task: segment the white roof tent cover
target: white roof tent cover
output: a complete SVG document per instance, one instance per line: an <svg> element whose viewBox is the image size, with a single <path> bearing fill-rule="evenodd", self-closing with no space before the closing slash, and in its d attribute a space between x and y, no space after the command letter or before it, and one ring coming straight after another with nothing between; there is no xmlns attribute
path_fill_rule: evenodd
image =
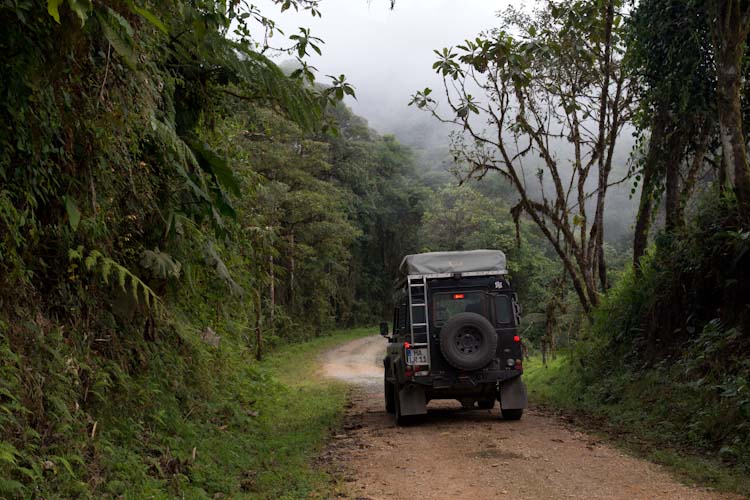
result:
<svg viewBox="0 0 750 500"><path fill-rule="evenodd" d="M505 253L498 250L474 250L470 251L436 252L407 255L403 260L400 266L401 275L433 275L462 273L503 274L507 273Z"/></svg>

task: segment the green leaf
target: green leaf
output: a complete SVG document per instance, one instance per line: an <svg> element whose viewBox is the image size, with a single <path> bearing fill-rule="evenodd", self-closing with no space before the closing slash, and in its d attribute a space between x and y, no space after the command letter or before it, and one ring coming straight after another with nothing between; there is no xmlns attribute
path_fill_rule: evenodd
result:
<svg viewBox="0 0 750 500"><path fill-rule="evenodd" d="M77 14L81 21L81 26L85 25L88 18L88 13L90 12L92 5L90 0L68 0L68 4L72 11Z"/></svg>
<svg viewBox="0 0 750 500"><path fill-rule="evenodd" d="M107 6L107 11L111 17L118 21L118 22L128 36L128 37L132 37L134 34L134 30L128 21L121 15L119 13L108 7Z"/></svg>
<svg viewBox="0 0 750 500"><path fill-rule="evenodd" d="M174 278L179 280L181 268L181 263L173 258L168 254L161 252L157 249L153 250L146 250L142 253L142 257L140 262L141 266L151 271L157 277L161 279Z"/></svg>
<svg viewBox="0 0 750 500"><path fill-rule="evenodd" d="M11 464L16 464L16 457L18 453L17 449L12 445L10 443L0 442L0 462L5 462Z"/></svg>
<svg viewBox="0 0 750 500"><path fill-rule="evenodd" d="M48 0L47 5L48 12L59 25L60 23L59 6L63 0Z"/></svg>
<svg viewBox="0 0 750 500"><path fill-rule="evenodd" d="M104 15L99 15L98 17L102 31L105 37L126 65L132 70L136 70L136 57L130 45L130 39L123 38L120 33L107 22Z"/></svg>
<svg viewBox="0 0 750 500"><path fill-rule="evenodd" d="M138 14L159 30L165 34L168 34L168 30L165 24L158 18L152 13L146 9L137 6L130 2L129 5L132 11Z"/></svg>
<svg viewBox="0 0 750 500"><path fill-rule="evenodd" d="M57 456L59 457L56 457L57 461L62 464L65 469L70 475L70 476L74 477L76 476L74 471L69 461L63 457Z"/></svg>
<svg viewBox="0 0 750 500"><path fill-rule="evenodd" d="M186 184L192 191L197 197L203 199L204 201L211 202L210 196L199 186L193 180L190 176L180 164L176 164L175 167L177 171L185 180Z"/></svg>
<svg viewBox="0 0 750 500"><path fill-rule="evenodd" d="M17 481L8 479L0 479L0 493L5 493L18 494L24 491L23 484ZM21 497L23 495L18 495Z"/></svg>
<svg viewBox="0 0 750 500"><path fill-rule="evenodd" d="M212 174L221 185L232 193L238 196L241 194L240 185L231 168L225 160L219 156L206 144L196 140L186 140L186 142L195 155L202 169L207 172Z"/></svg>
<svg viewBox="0 0 750 500"><path fill-rule="evenodd" d="M65 196L64 203L65 201L65 206L71 228L76 231L80 221L81 215L79 210L75 202L69 197Z"/></svg>

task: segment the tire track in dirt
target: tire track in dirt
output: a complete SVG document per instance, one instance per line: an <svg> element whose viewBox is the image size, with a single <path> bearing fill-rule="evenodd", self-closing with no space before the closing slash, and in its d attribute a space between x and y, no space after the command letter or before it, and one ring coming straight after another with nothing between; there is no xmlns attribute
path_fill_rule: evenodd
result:
<svg viewBox="0 0 750 500"><path fill-rule="evenodd" d="M564 424L561 420L530 409L519 422L501 420L497 406L492 410L462 410L459 403L450 401L434 401L429 404L429 413L408 427L397 427L392 416L384 411L382 387L382 359L386 343L379 335L356 340L333 349L324 355L322 371L328 376L351 382L354 387L342 434L335 435L322 458L343 482L341 497L355 499L392 500L492 499L496 498L531 499L696 499L729 498L707 490L686 486L673 479L659 466L630 456Z"/></svg>

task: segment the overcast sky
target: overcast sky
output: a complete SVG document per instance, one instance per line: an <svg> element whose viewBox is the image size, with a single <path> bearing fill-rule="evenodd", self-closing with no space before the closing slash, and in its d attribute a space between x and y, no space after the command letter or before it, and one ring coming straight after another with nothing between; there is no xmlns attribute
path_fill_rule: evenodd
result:
<svg viewBox="0 0 750 500"><path fill-rule="evenodd" d="M436 58L432 50L459 43L494 25L496 20L495 13L511 4L522 6L526 2L515 0L398 0L394 10L390 10L388 0L321 0L322 19L312 18L309 14L290 11L278 15L279 8L267 0L255 2L264 13L276 21L288 37L300 26L310 27L313 35L324 39L323 55L311 57L308 61L318 69L322 83L329 81L324 75L345 74L348 81L356 87L357 101L347 100L356 113L367 118L371 126L384 133L403 128L404 122L421 121L427 118L425 114L407 106L411 93L428 86L436 90L440 82L431 67Z"/></svg>

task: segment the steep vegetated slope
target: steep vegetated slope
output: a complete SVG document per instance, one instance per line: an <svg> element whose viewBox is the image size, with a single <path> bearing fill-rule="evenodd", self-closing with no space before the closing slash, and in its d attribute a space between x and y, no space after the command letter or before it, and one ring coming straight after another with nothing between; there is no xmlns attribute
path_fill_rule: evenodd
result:
<svg viewBox="0 0 750 500"><path fill-rule="evenodd" d="M578 337L574 349L562 355L547 368L531 363L527 379L534 398L541 403L550 403L582 416L590 416L632 448L664 463L674 466L689 479L722 489L747 494L750 490L747 473L750 468L750 394L748 384L750 377L747 306L750 239L737 214L736 201L730 198L717 201L713 195L704 199L691 224L677 232L657 236L655 244L641 262L640 274L629 270L607 296L594 315L592 324Z"/></svg>
<svg viewBox="0 0 750 500"><path fill-rule="evenodd" d="M693 478L748 494L747 472L750 468L750 367L748 363L750 320L748 206L750 170L744 145L748 140L748 102L744 97L748 69L737 54L746 53L749 24L734 9L739 4L664 0L641 1L624 22L625 65L635 92L637 111L631 119L639 137L633 156L634 196L640 188L639 210L634 225L632 266L611 290L603 290L602 304L596 309L572 353L547 374L540 370L532 375L539 397L602 417L635 441L642 438L646 448L666 445L677 451L660 457L679 466ZM619 2L606 2L616 9Z"/></svg>
<svg viewBox="0 0 750 500"><path fill-rule="evenodd" d="M748 275L750 271L750 239L737 214L736 201L709 199L700 207L692 224L675 233L659 235L652 251L642 262L642 272L637 276L631 272L611 292L597 314L590 332L583 340L573 360L579 374L581 387L587 387L585 399L593 396L606 408L611 406L615 420L626 420L632 426L643 426L666 441L691 448L720 459L727 464L750 468L750 435L748 428L750 413L750 363L747 356L750 346L746 333L750 327ZM618 407L625 407L630 410L614 416Z"/></svg>
<svg viewBox="0 0 750 500"><path fill-rule="evenodd" d="M340 79L327 86L314 85L305 67L288 77L265 57L251 35L274 29L256 8L235 2L38 1L0 4L1 81L0 176L0 497L113 497L121 494L168 497L187 492L197 497L237 491L244 472L252 476L276 460L269 451L261 465L240 458L257 435L256 407L292 404L293 394L273 396L279 386L254 364L276 346L317 336L339 323L364 323L380 317L385 281L397 253L410 249L410 240L392 249L388 230L395 219L404 233L420 218L420 194L399 188L414 173L408 152L391 138L379 136L337 102L353 89ZM302 32L289 48L302 58L317 42ZM315 2L278 2L280 6L317 10ZM364 267L380 284L355 279ZM249 476L242 487L251 493L259 481ZM320 426L330 425L331 415L321 413ZM269 443L260 438L252 455Z"/></svg>
<svg viewBox="0 0 750 500"><path fill-rule="evenodd" d="M750 174L745 150L733 151L730 144L747 143L747 102L740 93L748 69L730 55L729 46L745 53L748 25L730 8L703 2L675 2L671 0L648 0L632 12L626 26L627 60L638 94L638 113L633 120L640 132L642 148L637 157L635 181L642 187L633 243L633 270L610 292L593 318L591 333L583 339L572 362L580 388L586 388L580 399L637 432L699 453L746 475L750 467L750 400L748 396L750 311L748 236L748 181ZM655 234L651 248L647 251L649 231L661 201L665 226Z"/></svg>

